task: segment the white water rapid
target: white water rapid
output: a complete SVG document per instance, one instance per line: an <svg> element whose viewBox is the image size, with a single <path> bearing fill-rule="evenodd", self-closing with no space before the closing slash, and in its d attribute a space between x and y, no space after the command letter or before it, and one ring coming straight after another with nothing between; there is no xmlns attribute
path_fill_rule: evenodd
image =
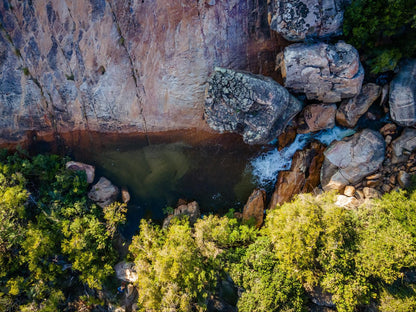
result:
<svg viewBox="0 0 416 312"><path fill-rule="evenodd" d="M343 139L344 137L349 136L355 133L355 131L351 129L344 129L339 127L335 127L327 130L323 130L314 134L309 133L307 134L298 134L294 142L280 151L277 148L268 152L264 153L253 159L250 163L253 175L259 185L265 187L275 183L279 171L291 169L290 168L293 156L296 151L303 149L313 138L328 146L332 141L336 140L338 141Z"/></svg>

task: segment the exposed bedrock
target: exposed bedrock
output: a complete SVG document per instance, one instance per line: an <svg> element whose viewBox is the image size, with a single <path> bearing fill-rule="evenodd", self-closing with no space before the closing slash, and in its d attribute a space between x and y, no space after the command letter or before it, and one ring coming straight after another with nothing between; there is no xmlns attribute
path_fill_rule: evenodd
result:
<svg viewBox="0 0 416 312"><path fill-rule="evenodd" d="M353 46L341 41L333 45L324 43L310 44L294 44L285 48L280 66L281 73L285 80L285 87L296 93L304 93L309 100L318 100L327 103L331 103L340 102L342 99L354 97L360 93L364 76L364 70L359 60L359 56L357 50Z"/></svg>
<svg viewBox="0 0 416 312"><path fill-rule="evenodd" d="M291 200L295 194L311 192L319 185L321 168L324 157L323 153L325 149L323 145L317 142L312 142L311 144L302 150L297 151L294 155L290 170L279 172L274 192L272 195L269 206L270 209L275 208L277 204L282 204Z"/></svg>
<svg viewBox="0 0 416 312"><path fill-rule="evenodd" d="M381 87L373 83L364 84L359 95L349 99L343 100L336 114L337 123L343 126L352 128L356 126L357 123L361 116L365 114L370 107L379 97L381 93Z"/></svg>
<svg viewBox="0 0 416 312"><path fill-rule="evenodd" d="M400 71L390 84L390 95L389 97L390 113L392 120L399 125L404 126L416 126L416 60L410 60L402 64Z"/></svg>
<svg viewBox="0 0 416 312"><path fill-rule="evenodd" d="M302 103L290 94L286 89L270 78L245 72L236 71L222 68L217 68L209 80L205 106L205 118L209 126L216 131L225 132L233 132L242 134L244 141L249 144L261 144L266 143L275 138L282 133L286 126L290 121L302 108Z"/></svg>
<svg viewBox="0 0 416 312"><path fill-rule="evenodd" d="M328 37L334 35L338 35L342 33L342 26L345 6L351 2L350 0L294 0L290 1L284 0L271 0L269 10L270 27L276 31L289 41L301 41L310 38L317 38Z"/></svg>
<svg viewBox="0 0 416 312"><path fill-rule="evenodd" d="M346 138L341 141L337 141L331 144L324 152L325 157L321 172L321 185L325 191L333 189L337 190L341 190L347 185L353 185L357 183L367 176L378 170L382 165L385 155L385 144L384 139L380 133L373 130L366 129Z"/></svg>
<svg viewBox="0 0 416 312"><path fill-rule="evenodd" d="M278 49L276 37L272 36L267 20L267 3L242 0L218 1L193 0L173 1L158 0L152 1L93 0L87 1L49 0L37 1L0 0L0 126L0 140L9 141L21 139L26 130L49 132L61 132L73 130L86 130L116 132L138 132L193 128L207 128L203 120L205 82L215 65L269 74L273 72L275 54Z"/></svg>

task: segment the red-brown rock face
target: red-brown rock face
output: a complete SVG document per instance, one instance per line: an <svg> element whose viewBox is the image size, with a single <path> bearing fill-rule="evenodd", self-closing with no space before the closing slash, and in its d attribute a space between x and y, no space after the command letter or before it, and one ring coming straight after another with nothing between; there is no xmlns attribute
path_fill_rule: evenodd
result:
<svg viewBox="0 0 416 312"><path fill-rule="evenodd" d="M270 75L274 66L274 57L278 50L267 25L267 10L265 1L232 0L215 2L183 0L142 0L138 1L108 0L72 1L68 0L32 1L5 0L0 3L0 111L0 138L4 141L19 140L27 130L58 133L73 130L81 130L138 132L207 127L202 120L205 83L215 65L235 69L244 69Z"/></svg>

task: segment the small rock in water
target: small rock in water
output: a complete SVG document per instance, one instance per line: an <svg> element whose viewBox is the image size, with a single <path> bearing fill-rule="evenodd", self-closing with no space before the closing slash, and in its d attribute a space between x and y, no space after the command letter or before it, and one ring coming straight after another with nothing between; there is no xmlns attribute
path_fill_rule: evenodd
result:
<svg viewBox="0 0 416 312"><path fill-rule="evenodd" d="M131 199L130 194L127 189L128 188L122 188L121 192L122 198L123 203L128 203L130 200Z"/></svg>
<svg viewBox="0 0 416 312"><path fill-rule="evenodd" d="M90 184L94 181L95 173L95 168L94 166L79 162L71 161L70 161L66 163L66 169L76 171L84 171L86 174L87 178L87 182Z"/></svg>
<svg viewBox="0 0 416 312"><path fill-rule="evenodd" d="M119 193L119 189L115 186L109 180L104 177L101 177L99 181L94 185L92 187L89 193L88 192L88 197L95 202L101 207L104 208L114 202L117 198Z"/></svg>

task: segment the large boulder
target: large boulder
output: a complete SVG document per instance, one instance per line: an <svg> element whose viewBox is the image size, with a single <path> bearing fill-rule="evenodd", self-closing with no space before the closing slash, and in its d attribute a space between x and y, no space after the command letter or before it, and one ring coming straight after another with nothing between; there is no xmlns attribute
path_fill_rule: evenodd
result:
<svg viewBox="0 0 416 312"><path fill-rule="evenodd" d="M389 97L390 113L392 120L399 125L404 126L416 126L416 60L410 60L403 64L398 75L393 80L390 85L390 93Z"/></svg>
<svg viewBox="0 0 416 312"><path fill-rule="evenodd" d="M341 141L334 142L324 151L325 159L321 171L321 185L325 191L334 189L339 190L350 184L356 184L365 177L373 173L379 169L384 159L385 151L385 143L381 134L373 130L365 129L349 137L345 138Z"/></svg>
<svg viewBox="0 0 416 312"><path fill-rule="evenodd" d="M295 153L292 162L290 170L279 172L277 181L274 192L270 201L269 208L271 209L275 208L277 204L282 204L292 199L295 194L311 192L314 188L318 186L320 181L320 172L322 163L324 158L323 154L325 147L321 144L317 142L312 142L308 147Z"/></svg>
<svg viewBox="0 0 416 312"><path fill-rule="evenodd" d="M336 117L337 123L343 126L352 128L355 127L360 117L365 114L370 107L379 97L381 93L381 87L373 83L364 84L359 95L349 99L343 100L337 112Z"/></svg>
<svg viewBox="0 0 416 312"><path fill-rule="evenodd" d="M93 182L94 181L95 173L95 167L91 165L79 162L71 161L70 161L66 163L66 169L76 171L84 171L86 175L87 179L87 181L89 184Z"/></svg>
<svg viewBox="0 0 416 312"><path fill-rule="evenodd" d="M215 130L222 132L233 132L242 134L245 142L249 144L264 144L277 137L285 128L290 121L302 108L302 103L290 94L286 89L270 78L259 75L255 75L250 73L220 68L215 68L214 72L210 78L207 93L205 107L205 118L209 126Z"/></svg>
<svg viewBox="0 0 416 312"><path fill-rule="evenodd" d="M119 189L114 185L109 180L102 176L97 183L93 185L89 193L88 192L88 197L95 202L101 207L104 208L109 205L113 203L117 198L119 194Z"/></svg>
<svg viewBox="0 0 416 312"><path fill-rule="evenodd" d="M348 44L341 41L333 45L324 43L308 44L294 44L285 48L280 66L281 72L285 80L285 87L296 93L305 93L309 100L318 100L327 103L333 103L338 102L345 98L352 98L360 93L364 75L364 70L359 60L359 56L357 50Z"/></svg>
<svg viewBox="0 0 416 312"><path fill-rule="evenodd" d="M337 107L335 104L330 105L322 104L312 104L305 107L299 119L299 123L298 130L299 133L306 133L320 131L320 130L333 128L335 125L335 118Z"/></svg>
<svg viewBox="0 0 416 312"><path fill-rule="evenodd" d="M245 206L244 205L243 213L242 217L244 221L249 221L250 219L254 219L256 227L261 227L263 220L265 206L266 196L266 192L261 189L255 189L250 196Z"/></svg>
<svg viewBox="0 0 416 312"><path fill-rule="evenodd" d="M309 37L316 38L327 37L341 34L345 5L351 1L347 0L328 0L324 1L314 0L294 0L290 1L284 0L271 0L270 5L269 16L271 28L276 31L289 41L301 41Z"/></svg>
<svg viewBox="0 0 416 312"><path fill-rule="evenodd" d="M409 128L405 128L400 136L392 142L392 164L396 164L402 162L406 162L409 157L410 153L416 150L416 129Z"/></svg>

